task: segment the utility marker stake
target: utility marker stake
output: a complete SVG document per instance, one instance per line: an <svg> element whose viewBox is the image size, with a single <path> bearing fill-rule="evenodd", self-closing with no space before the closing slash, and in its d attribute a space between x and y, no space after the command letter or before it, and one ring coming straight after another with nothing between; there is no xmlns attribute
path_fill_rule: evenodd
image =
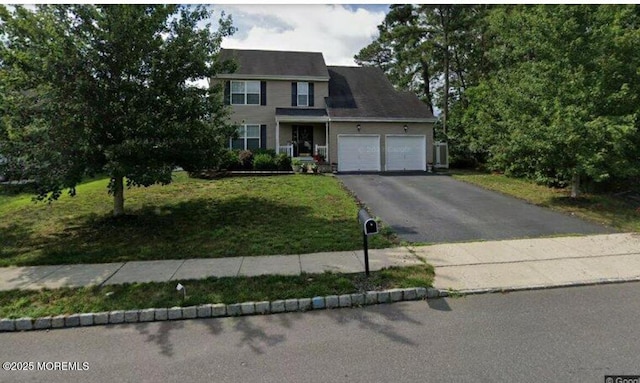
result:
<svg viewBox="0 0 640 383"><path fill-rule="evenodd" d="M182 284L178 283L176 287L177 292L178 291L182 290L183 292L183 303L186 299L186 289Z"/></svg>

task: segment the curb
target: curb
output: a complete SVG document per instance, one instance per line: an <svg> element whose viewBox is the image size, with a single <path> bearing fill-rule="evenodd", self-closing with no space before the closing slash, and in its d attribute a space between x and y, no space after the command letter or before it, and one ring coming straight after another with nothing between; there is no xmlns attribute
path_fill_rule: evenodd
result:
<svg viewBox="0 0 640 383"><path fill-rule="evenodd" d="M152 308L136 310L119 310L107 312L72 314L34 318L26 317L16 319L0 318L0 332L10 332L93 326L110 324L135 323L144 323L160 321L202 318L214 318L270 314L274 313L314 311L327 309L355 307L403 301L411 301L429 299L448 296L447 292L432 288L419 287L415 288L396 289L339 295L323 296L308 298L226 304L205 304L197 306L162 308Z"/></svg>
<svg viewBox="0 0 640 383"><path fill-rule="evenodd" d="M602 285L640 282L640 277L635 277L633 278L606 278L588 281L563 283L560 284L548 285L512 286L513 287L493 288L483 288L456 290L443 289L441 290L432 288L437 291L439 297L458 296L474 295L498 293L503 293L523 291L531 291L557 289L561 288L580 287Z"/></svg>

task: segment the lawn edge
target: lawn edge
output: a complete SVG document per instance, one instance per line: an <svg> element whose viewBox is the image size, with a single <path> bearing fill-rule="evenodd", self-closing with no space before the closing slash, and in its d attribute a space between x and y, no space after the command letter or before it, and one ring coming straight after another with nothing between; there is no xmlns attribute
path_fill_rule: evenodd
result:
<svg viewBox="0 0 640 383"><path fill-rule="evenodd" d="M0 319L0 332L16 332L117 324L147 323L160 321L194 319L217 318L297 312L313 311L342 308L353 308L379 304L430 299L440 297L442 293L431 287L414 287L412 288L395 288L385 290L346 294L256 302L247 302L228 304L203 304L196 306L161 308L153 308L130 310L116 310L107 312L89 313L81 313L33 318L27 317L14 319L4 318Z"/></svg>

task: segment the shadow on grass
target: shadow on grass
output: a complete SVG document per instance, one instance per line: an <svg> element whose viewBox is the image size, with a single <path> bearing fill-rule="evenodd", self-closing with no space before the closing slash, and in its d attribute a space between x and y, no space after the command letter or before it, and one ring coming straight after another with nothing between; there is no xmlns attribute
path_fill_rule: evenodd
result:
<svg viewBox="0 0 640 383"><path fill-rule="evenodd" d="M589 195L576 198L567 196L551 198L550 203L551 205L564 211L575 211L579 212L587 217L610 226L619 230L636 231L640 224L640 205L633 201L611 196Z"/></svg>
<svg viewBox="0 0 640 383"><path fill-rule="evenodd" d="M318 216L310 207L291 205L281 202L276 203L256 198L234 198L224 201L202 198L170 205L154 206L147 205L127 216L118 218L93 214L77 219L63 219L64 230L45 236L36 237L27 228L15 225L0 229L3 245L0 251L0 265L32 265L119 262L125 261L159 259L210 258L222 257L306 253L321 251L340 251L360 248L361 240L357 220L333 219Z"/></svg>
<svg viewBox="0 0 640 383"><path fill-rule="evenodd" d="M559 196L555 197L550 197L550 205L568 208L587 208L591 209L601 207L599 208L603 208L602 203L599 198L587 196L582 196L575 198L568 196Z"/></svg>
<svg viewBox="0 0 640 383"><path fill-rule="evenodd" d="M18 265L22 265L25 258L24 252L18 249L32 248L36 245L39 249L42 245L32 239L33 231L28 227L27 227L13 223L5 227L0 227L0 266Z"/></svg>

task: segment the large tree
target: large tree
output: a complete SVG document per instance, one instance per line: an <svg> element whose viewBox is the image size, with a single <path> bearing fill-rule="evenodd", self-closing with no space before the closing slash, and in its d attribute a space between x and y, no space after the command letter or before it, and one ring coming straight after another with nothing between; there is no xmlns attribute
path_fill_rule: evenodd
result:
<svg viewBox="0 0 640 383"><path fill-rule="evenodd" d="M232 70L231 64L217 59L222 38L234 32L230 18L221 16L216 29L211 29L212 12L204 7L164 5L56 5L36 7L35 11L18 6L10 10L0 5L0 105L5 133L0 135L0 150L9 160L7 167L35 181L40 199L57 199L66 188L74 195L76 186L86 175L107 174L110 178L109 190L114 196L114 215L124 215L124 186L145 186L170 183L173 169L197 170L211 165L226 146L235 128L229 124L220 86L208 88L197 85L223 71Z"/></svg>
<svg viewBox="0 0 640 383"><path fill-rule="evenodd" d="M356 62L362 65L379 67L385 71L391 80L398 88L415 92L432 110L436 106L442 111L443 121L445 125L450 106L462 100L466 88L470 85L475 85L479 79L486 71L486 62L482 48L484 43L483 24L483 16L487 11L487 6L451 5L392 5L384 20L378 27L378 37L369 45L363 48L355 57Z"/></svg>
<svg viewBox="0 0 640 383"><path fill-rule="evenodd" d="M636 48L640 43L640 8L636 6L569 6L556 5L505 7L494 9L487 20L495 42L489 54L496 68L493 74L469 91L470 107L466 110L468 130L476 146L485 149L491 167L518 176L525 176L547 183L572 185L571 195L575 197L580 193L580 179L586 179L598 182L634 176L640 174L640 110L638 96L640 92L640 54Z"/></svg>

